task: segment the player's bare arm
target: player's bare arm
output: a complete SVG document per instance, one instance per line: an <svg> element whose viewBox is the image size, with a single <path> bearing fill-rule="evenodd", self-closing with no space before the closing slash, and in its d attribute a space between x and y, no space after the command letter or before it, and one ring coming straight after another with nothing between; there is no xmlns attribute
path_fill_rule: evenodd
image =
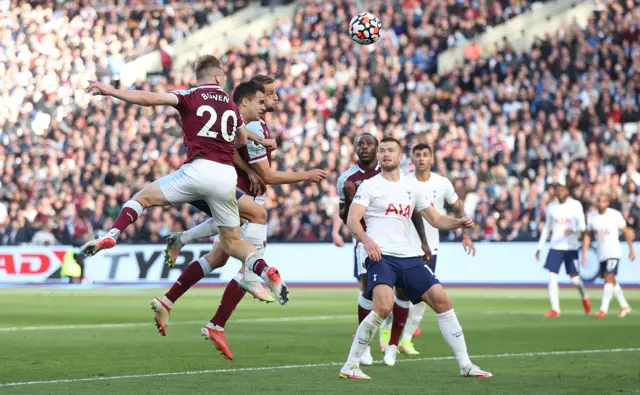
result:
<svg viewBox="0 0 640 395"><path fill-rule="evenodd" d="M418 211L414 211L412 218L412 222L418 234L421 241L421 247L424 253L425 253L424 258L425 262L430 263L434 260L433 259L426 235L423 219Z"/></svg>
<svg viewBox="0 0 640 395"><path fill-rule="evenodd" d="M635 237L634 232L632 228L628 226L627 226L623 228L623 230L624 236L629 248L629 257L630 261L634 261L636 257L635 252L633 247L634 235Z"/></svg>
<svg viewBox="0 0 640 395"><path fill-rule="evenodd" d="M308 171L298 172L285 172L272 169L269 165L267 161L259 161L251 165L255 171L267 185L275 185L296 183L305 181L318 182L322 181L328 176L328 172L326 170L316 169Z"/></svg>
<svg viewBox="0 0 640 395"><path fill-rule="evenodd" d="M130 103L145 106L154 106L165 105L174 106L178 105L178 99L176 95L172 93L164 93L150 92L138 90L117 89L97 81L90 81L86 90L94 96L111 96Z"/></svg>
<svg viewBox="0 0 640 395"><path fill-rule="evenodd" d="M333 221L332 228L332 240L335 245L339 247L344 246L344 241L340 233L342 227L343 221L340 216L341 211L343 204L341 203L334 208L332 216Z"/></svg>
<svg viewBox="0 0 640 395"><path fill-rule="evenodd" d="M274 150L278 147L275 139L266 139L251 132L247 129L245 125L241 126L243 127L238 128L238 131L242 130L243 133L246 133L246 138L259 144L270 150ZM240 146L246 145L246 141L245 144Z"/></svg>
<svg viewBox="0 0 640 395"><path fill-rule="evenodd" d="M264 182L248 163L242 158L240 154L236 151L234 154L234 165L243 171L247 174L251 183L250 190L249 192L256 195L262 195L266 188Z"/></svg>
<svg viewBox="0 0 640 395"><path fill-rule="evenodd" d="M353 236L359 241L363 243L365 250L372 261L380 261L382 258L382 252L380 246L369 237L362 226L361 221L367 208L359 204L352 204L349 210L347 221L347 225Z"/></svg>
<svg viewBox="0 0 640 395"><path fill-rule="evenodd" d="M592 236L592 232L590 231L585 231L584 234L582 248L581 262L583 266L586 266L587 262L587 254L589 247L591 244Z"/></svg>
<svg viewBox="0 0 640 395"><path fill-rule="evenodd" d="M470 234L470 229L462 228L462 236L463 234L462 241L463 247L468 254L475 256L476 252L475 246L471 239ZM466 214L463 207L461 200L458 199L456 202L451 205L451 206L455 213L458 218L463 218Z"/></svg>
<svg viewBox="0 0 640 395"><path fill-rule="evenodd" d="M351 181L345 181L343 188L343 192L345 197L345 201L340 206L340 218L346 223L351 204L355 195L356 189L355 184Z"/></svg>
<svg viewBox="0 0 640 395"><path fill-rule="evenodd" d="M463 217L459 219L450 217L448 216L440 215L434 207L430 206L419 212L431 225L438 229L448 230L452 230L460 228L473 228L475 225L474 221L468 217Z"/></svg>

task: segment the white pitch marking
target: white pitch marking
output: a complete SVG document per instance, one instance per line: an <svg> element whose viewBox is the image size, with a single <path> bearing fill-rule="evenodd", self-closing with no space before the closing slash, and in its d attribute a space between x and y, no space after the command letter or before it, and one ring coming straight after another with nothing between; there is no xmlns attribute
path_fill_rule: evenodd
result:
<svg viewBox="0 0 640 395"><path fill-rule="evenodd" d="M339 366L343 364L342 362L328 362L326 363L254 367L191 371L156 373L100 377L94 377L69 379L17 382L0 384L0 388L5 387L66 383L84 382L110 380L121 380L170 376L191 375L244 372L267 371L310 368ZM546 356L569 355L604 353L639 352L640 348L619 348L617 349L585 350L575 350L525 353L513 353L493 354L470 356L474 359L491 358L527 357ZM439 361L456 359L452 356L446 357L434 357L397 360L398 363L405 363L429 361ZM381 364L381 361L376 361L375 364Z"/></svg>

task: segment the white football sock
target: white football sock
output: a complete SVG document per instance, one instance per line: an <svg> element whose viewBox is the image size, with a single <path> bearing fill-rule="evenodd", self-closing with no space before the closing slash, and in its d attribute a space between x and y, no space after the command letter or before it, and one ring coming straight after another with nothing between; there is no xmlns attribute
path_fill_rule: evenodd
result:
<svg viewBox="0 0 640 395"><path fill-rule="evenodd" d="M373 308L373 303L372 301L367 299L360 293L358 303L361 308L368 310L372 310Z"/></svg>
<svg viewBox="0 0 640 395"><path fill-rule="evenodd" d="M603 290L603 296L602 298L600 310L605 312L606 314L608 311L609 305L612 297L613 295L613 291L614 285L611 283L605 283Z"/></svg>
<svg viewBox="0 0 640 395"><path fill-rule="evenodd" d="M383 318L373 311L372 311L359 325L354 338L352 344L346 364L349 366L358 366L360 359L369 345L383 321Z"/></svg>
<svg viewBox="0 0 640 395"><path fill-rule="evenodd" d="M453 309L446 312L438 314L436 316L442 334L445 339L453 351L461 369L470 365L471 361L469 357L463 332L456 315Z"/></svg>
<svg viewBox="0 0 640 395"><path fill-rule="evenodd" d="M613 294L616 298L621 308L627 308L630 306L629 305L623 293L621 286L618 284L616 284L613 289Z"/></svg>
<svg viewBox="0 0 640 395"><path fill-rule="evenodd" d="M383 322L381 326L384 329L391 329L393 320L393 316L391 312Z"/></svg>
<svg viewBox="0 0 640 395"><path fill-rule="evenodd" d="M558 274L550 272L549 275L549 282L548 287L549 295L551 306L551 308L557 312L560 312L559 291L558 278Z"/></svg>
<svg viewBox="0 0 640 395"><path fill-rule="evenodd" d="M582 299L588 299L584 285L580 277L579 276L575 276L570 279L580 294Z"/></svg>
<svg viewBox="0 0 640 395"><path fill-rule="evenodd" d="M211 237L215 236L219 233L218 228L213 219L214 218L210 218L202 223L184 232L180 236L180 242L185 245L197 240L207 237Z"/></svg>
<svg viewBox="0 0 640 395"><path fill-rule="evenodd" d="M244 235L249 242L257 249L261 256L264 256L264 251L266 247L267 233L267 225L263 224L247 223L244 231Z"/></svg>
<svg viewBox="0 0 640 395"><path fill-rule="evenodd" d="M420 303L412 305L409 312L409 316L403 332L401 341L411 341L414 333L420 324L425 312L426 307L426 303L420 301Z"/></svg>

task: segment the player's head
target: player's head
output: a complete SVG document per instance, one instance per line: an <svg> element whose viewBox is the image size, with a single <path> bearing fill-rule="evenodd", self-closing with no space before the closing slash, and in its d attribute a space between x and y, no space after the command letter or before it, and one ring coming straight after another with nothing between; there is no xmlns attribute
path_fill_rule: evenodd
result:
<svg viewBox="0 0 640 395"><path fill-rule="evenodd" d="M264 87L260 84L254 81L248 81L239 84L234 90L233 95L233 101L236 103L245 122L250 122L259 120L266 110L265 106Z"/></svg>
<svg viewBox="0 0 640 395"><path fill-rule="evenodd" d="M603 192L599 194L598 199L597 205L600 212L603 212L609 207L611 198L609 193L607 192Z"/></svg>
<svg viewBox="0 0 640 395"><path fill-rule="evenodd" d="M556 197L557 197L560 203L563 203L568 199L569 195L569 190L565 184L563 183L556 183L555 188Z"/></svg>
<svg viewBox="0 0 640 395"><path fill-rule="evenodd" d="M274 78L266 75L258 74L252 77L250 81L256 82L260 84L264 87L265 102L266 112L274 112L279 101L279 98L276 91L276 86Z"/></svg>
<svg viewBox="0 0 640 395"><path fill-rule="evenodd" d="M368 133L364 133L359 136L355 139L356 152L358 159L359 164L364 166L368 166L376 160L376 155L378 146L378 142L377 138L372 135Z"/></svg>
<svg viewBox="0 0 640 395"><path fill-rule="evenodd" d="M380 143L378 149L377 157L379 162L381 166L384 171L391 171L399 168L400 163L402 159L403 153L402 146L400 142L396 139L392 137L384 137Z"/></svg>
<svg viewBox="0 0 640 395"><path fill-rule="evenodd" d="M220 60L216 57L212 55L204 55L199 57L195 64L194 68L198 84L209 83L214 83L221 86L225 84L226 76L222 68Z"/></svg>
<svg viewBox="0 0 640 395"><path fill-rule="evenodd" d="M433 164L433 155L431 147L428 144L421 143L414 146L412 150L412 154L411 159L414 166L417 172L424 172L430 170Z"/></svg>

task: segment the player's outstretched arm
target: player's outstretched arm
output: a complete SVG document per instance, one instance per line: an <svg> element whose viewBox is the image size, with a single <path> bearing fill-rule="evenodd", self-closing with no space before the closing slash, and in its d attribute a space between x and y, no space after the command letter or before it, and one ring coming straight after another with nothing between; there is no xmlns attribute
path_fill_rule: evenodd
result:
<svg viewBox="0 0 640 395"><path fill-rule="evenodd" d="M277 144L275 139L266 139L250 131L246 126L247 125L242 125L238 130L238 132L245 135L246 140L251 140L263 146L268 149L273 150L277 149ZM241 146L247 145L247 141L240 145Z"/></svg>
<svg viewBox="0 0 640 395"><path fill-rule="evenodd" d="M241 156L238 151L234 151L234 165L238 168L245 172L248 176L251 184L249 192L256 195L262 195L266 188L264 182L255 171Z"/></svg>
<svg viewBox="0 0 640 395"><path fill-rule="evenodd" d="M176 95L172 93L160 93L137 90L117 89L97 81L90 81L86 91L95 96L98 95L114 97L129 103L146 106L154 106L163 105L178 106L178 99Z"/></svg>
<svg viewBox="0 0 640 395"><path fill-rule="evenodd" d="M471 239L470 234L470 229L463 228L462 231L463 239L462 243L465 250L468 254L475 256L476 252L476 249ZM457 199L451 206L454 210L458 218L462 218L466 215L462 204L461 200Z"/></svg>
<svg viewBox="0 0 640 395"><path fill-rule="evenodd" d="M323 180L328 176L328 172L325 170L316 169L302 172L285 172L272 169L266 160L250 164L256 172L265 183L269 185L273 185L288 184L306 181L318 182Z"/></svg>
<svg viewBox="0 0 640 395"><path fill-rule="evenodd" d="M458 219L447 216L441 215L437 212L435 208L429 205L427 208L421 210L420 213L430 224L436 228L446 230L451 230L461 228L471 228L475 226L475 225L472 219L468 217L465 217Z"/></svg>

